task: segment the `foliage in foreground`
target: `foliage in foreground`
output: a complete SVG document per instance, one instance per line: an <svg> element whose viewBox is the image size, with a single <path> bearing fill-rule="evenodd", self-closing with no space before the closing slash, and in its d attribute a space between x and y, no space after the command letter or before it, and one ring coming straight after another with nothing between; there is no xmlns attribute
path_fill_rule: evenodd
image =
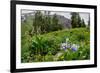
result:
<svg viewBox="0 0 100 73"><path fill-rule="evenodd" d="M68 30L66 29L62 30L48 33L40 35L35 35L31 37L26 33L24 36L23 38L22 36L21 46L22 44L21 49L21 61L25 63L28 62L37 62L52 61L62 61L77 60L83 60L90 59L90 32L88 29L84 28L75 28L73 29ZM71 48L71 46L69 47L62 48L62 43L67 43L71 45L75 44L79 45L79 47L75 49L76 48L72 46Z"/></svg>

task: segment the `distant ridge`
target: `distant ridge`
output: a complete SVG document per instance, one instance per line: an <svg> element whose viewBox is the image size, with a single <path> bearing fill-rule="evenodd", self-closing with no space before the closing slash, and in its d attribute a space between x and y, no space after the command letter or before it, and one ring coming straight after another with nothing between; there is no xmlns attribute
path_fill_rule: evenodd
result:
<svg viewBox="0 0 100 73"><path fill-rule="evenodd" d="M72 27L71 24L71 20L61 15L58 15L57 13L57 17L59 21L59 24L63 24L61 25L65 28L71 28ZM27 20L27 18L31 16L32 17L33 16L34 18L34 12L30 12L32 13L25 13L21 15L21 20L22 22L26 20ZM51 17L53 17L53 15L48 15Z"/></svg>

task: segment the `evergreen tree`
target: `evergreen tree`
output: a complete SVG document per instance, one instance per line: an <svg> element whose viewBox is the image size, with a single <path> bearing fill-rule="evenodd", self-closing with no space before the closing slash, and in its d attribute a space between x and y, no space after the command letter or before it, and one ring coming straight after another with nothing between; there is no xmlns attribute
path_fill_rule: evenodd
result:
<svg viewBox="0 0 100 73"><path fill-rule="evenodd" d="M86 27L84 20L83 18L82 21L81 27Z"/></svg>
<svg viewBox="0 0 100 73"><path fill-rule="evenodd" d="M78 13L78 22L77 27L81 27L82 23L81 18Z"/></svg>
<svg viewBox="0 0 100 73"><path fill-rule="evenodd" d="M36 34L39 33L41 33L41 28L43 25L42 26L43 20L42 16L43 16L41 12L40 11L36 11L34 21L33 23L34 31Z"/></svg>
<svg viewBox="0 0 100 73"><path fill-rule="evenodd" d="M82 20L79 14L80 13L73 12L70 14L72 15L71 18L71 22L72 28L82 27L86 27L84 20L83 18Z"/></svg>
<svg viewBox="0 0 100 73"><path fill-rule="evenodd" d="M71 20L72 28L74 28L78 26L78 13L74 12L72 12L71 15Z"/></svg>
<svg viewBox="0 0 100 73"><path fill-rule="evenodd" d="M46 33L47 32L61 30L62 29L62 25L58 23L60 22L59 21L57 16L55 13L51 18L50 13L50 11L46 11L42 12L40 11L36 11L34 16L33 23L33 28L32 32L34 29L34 33L39 34Z"/></svg>
<svg viewBox="0 0 100 73"><path fill-rule="evenodd" d="M51 24L50 26L51 22L50 11L45 11L44 20L45 27L45 31L48 32L52 29L50 29Z"/></svg>
<svg viewBox="0 0 100 73"><path fill-rule="evenodd" d="M54 14L52 20L51 27L53 32L54 31L61 30L62 29L62 25L58 23L60 22L59 21L58 18L56 14Z"/></svg>
<svg viewBox="0 0 100 73"><path fill-rule="evenodd" d="M52 19L52 23L51 27L52 31L56 31L57 29L58 19L56 14L54 14Z"/></svg>

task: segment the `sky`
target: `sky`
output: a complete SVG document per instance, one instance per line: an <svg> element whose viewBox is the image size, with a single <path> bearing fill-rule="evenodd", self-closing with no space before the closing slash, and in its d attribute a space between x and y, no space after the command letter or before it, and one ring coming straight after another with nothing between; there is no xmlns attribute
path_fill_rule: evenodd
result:
<svg viewBox="0 0 100 73"><path fill-rule="evenodd" d="M58 11L51 11L50 14L51 15L55 14L64 16L65 17L69 19L71 19L71 14L70 13L72 12L68 12ZM82 20L83 18L87 26L89 19L89 13L83 12L79 12L79 14ZM22 10L22 14L31 13L32 13L36 10ZM42 10L41 12L43 12Z"/></svg>

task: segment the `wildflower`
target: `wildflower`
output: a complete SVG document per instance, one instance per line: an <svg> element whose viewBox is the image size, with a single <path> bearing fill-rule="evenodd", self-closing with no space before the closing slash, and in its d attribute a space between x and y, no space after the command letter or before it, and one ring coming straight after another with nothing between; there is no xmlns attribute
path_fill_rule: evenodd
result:
<svg viewBox="0 0 100 73"><path fill-rule="evenodd" d="M77 51L77 48L75 47L70 48L74 51Z"/></svg>
<svg viewBox="0 0 100 73"><path fill-rule="evenodd" d="M63 46L62 49L65 50L66 50L66 46Z"/></svg>
<svg viewBox="0 0 100 73"><path fill-rule="evenodd" d="M61 49L66 50L67 48L67 44L66 43L62 43L61 45Z"/></svg>
<svg viewBox="0 0 100 73"><path fill-rule="evenodd" d="M65 50L71 47L71 44L68 42L64 42L66 43L61 43L61 49Z"/></svg>
<svg viewBox="0 0 100 73"><path fill-rule="evenodd" d="M73 44L71 48L73 51L77 51L79 47L78 45L74 44Z"/></svg>
<svg viewBox="0 0 100 73"><path fill-rule="evenodd" d="M71 43L67 43L67 48L71 48Z"/></svg>

